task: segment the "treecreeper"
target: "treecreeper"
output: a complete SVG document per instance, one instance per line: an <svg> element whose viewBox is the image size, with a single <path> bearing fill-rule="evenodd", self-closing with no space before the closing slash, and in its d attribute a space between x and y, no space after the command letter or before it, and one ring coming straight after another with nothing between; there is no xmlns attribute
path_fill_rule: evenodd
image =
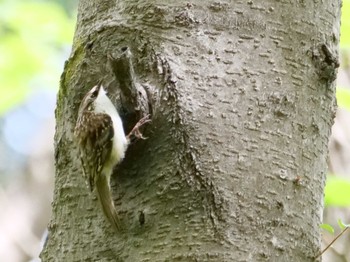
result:
<svg viewBox="0 0 350 262"><path fill-rule="evenodd" d="M118 231L123 230L122 225L118 216L112 197L110 183L110 178L113 172L114 167L124 158L126 150L130 142L130 137L133 135L139 138L144 139L139 129L143 125L151 121L148 115L140 119L128 135L125 135L121 118L116 108L108 96L102 84L98 84L91 89L84 97L80 105L74 133L78 147L84 176L90 188L91 192L95 191L101 205L102 211L113 227Z"/></svg>

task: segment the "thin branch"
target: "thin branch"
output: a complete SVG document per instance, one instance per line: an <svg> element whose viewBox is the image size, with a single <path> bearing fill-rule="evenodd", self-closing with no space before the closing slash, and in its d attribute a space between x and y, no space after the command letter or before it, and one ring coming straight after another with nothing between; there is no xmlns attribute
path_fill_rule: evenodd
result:
<svg viewBox="0 0 350 262"><path fill-rule="evenodd" d="M331 241L327 247L323 249L321 253L315 257L315 259L319 258L326 250L330 248L333 243L343 234L350 228L348 227L345 228Z"/></svg>

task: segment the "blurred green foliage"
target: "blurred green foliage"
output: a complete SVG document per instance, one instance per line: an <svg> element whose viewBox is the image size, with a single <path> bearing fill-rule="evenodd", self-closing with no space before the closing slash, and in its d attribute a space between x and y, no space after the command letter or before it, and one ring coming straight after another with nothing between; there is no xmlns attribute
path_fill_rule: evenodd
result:
<svg viewBox="0 0 350 262"><path fill-rule="evenodd" d="M75 20L69 17L63 7L52 1L24 1L2 0L0 3L0 35L1 39L0 46L0 90L1 94L0 103L0 115L12 107L23 101L36 88L57 88L58 84L59 76L62 70L63 61L63 57L68 55L73 37Z"/></svg>
<svg viewBox="0 0 350 262"><path fill-rule="evenodd" d="M342 7L341 27L341 33L340 44L341 48L350 48L350 0L343 0Z"/></svg>
<svg viewBox="0 0 350 262"><path fill-rule="evenodd" d="M325 190L325 197L324 201L326 206L349 206L350 204L350 180L346 178L340 176L332 175L328 175Z"/></svg>
<svg viewBox="0 0 350 262"><path fill-rule="evenodd" d="M350 47L350 0L343 0L342 9L341 25L340 46L341 49L349 49ZM350 110L350 89L346 88L337 87L336 95L337 97L338 106L345 109Z"/></svg>
<svg viewBox="0 0 350 262"><path fill-rule="evenodd" d="M336 98L337 96L337 102L338 106L347 110L350 111L350 89L348 88L337 87Z"/></svg>
<svg viewBox="0 0 350 262"><path fill-rule="evenodd" d="M350 180L340 176L331 175L329 174L327 178L327 181L325 189L325 197L324 201L326 206L350 206ZM341 27L340 48L348 50L350 47L350 0L343 0L342 13L341 23ZM337 99L338 106L347 110L350 111L350 89L348 88L337 87L336 95Z"/></svg>

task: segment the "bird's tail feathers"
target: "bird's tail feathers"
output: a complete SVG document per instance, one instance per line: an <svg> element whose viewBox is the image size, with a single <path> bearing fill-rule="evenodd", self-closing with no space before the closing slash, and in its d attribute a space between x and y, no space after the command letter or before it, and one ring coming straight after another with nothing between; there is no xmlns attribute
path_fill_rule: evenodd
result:
<svg viewBox="0 0 350 262"><path fill-rule="evenodd" d="M96 185L96 190L98 197L100 203L104 214L109 221L115 229L115 230L120 231L122 230L122 226L117 214L113 201L111 194L108 178L103 174L102 174L97 178Z"/></svg>

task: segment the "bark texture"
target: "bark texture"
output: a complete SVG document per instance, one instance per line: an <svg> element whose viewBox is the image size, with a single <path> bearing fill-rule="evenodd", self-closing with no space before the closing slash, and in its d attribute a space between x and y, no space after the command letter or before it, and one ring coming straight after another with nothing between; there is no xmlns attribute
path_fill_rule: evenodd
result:
<svg viewBox="0 0 350 262"><path fill-rule="evenodd" d="M56 177L52 220L49 226L49 237L41 256L44 261L313 261L320 250L320 228L322 214L328 140L335 110L335 84L339 31L340 1L160 1L147 1L81 0L79 7L78 21L72 54L67 62L62 76L56 111ZM116 234L103 216L95 197L89 193L83 178L72 133L77 116L77 109L84 94L102 78L123 116L126 132L135 123L142 110L150 112L153 122L144 130L148 140L135 142L128 149L125 160L116 168L112 181L115 204L126 229L122 234ZM147 94L149 108L136 105L133 109L123 98L124 85L133 85ZM108 59L125 52L126 46L132 54L130 76L125 79Z"/></svg>

